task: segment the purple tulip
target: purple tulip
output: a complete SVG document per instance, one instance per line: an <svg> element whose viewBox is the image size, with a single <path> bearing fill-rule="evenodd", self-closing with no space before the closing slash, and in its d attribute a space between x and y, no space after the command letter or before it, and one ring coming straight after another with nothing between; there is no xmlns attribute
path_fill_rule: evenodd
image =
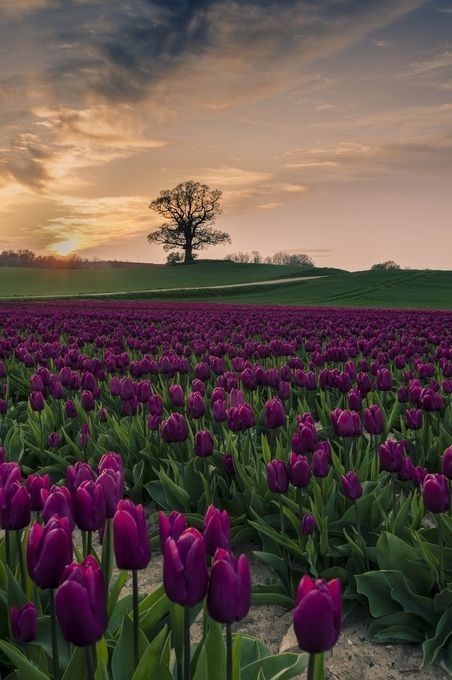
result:
<svg viewBox="0 0 452 680"><path fill-rule="evenodd" d="M364 410L364 426L368 433L372 435L378 435L383 433L385 428L384 414L382 410L379 405L374 404Z"/></svg>
<svg viewBox="0 0 452 680"><path fill-rule="evenodd" d="M198 392L191 392L188 397L188 410L191 417L195 419L199 419L204 415L205 411L205 404L203 396Z"/></svg>
<svg viewBox="0 0 452 680"><path fill-rule="evenodd" d="M300 488L304 488L308 486L311 478L311 469L307 457L303 455L298 455L297 453L291 452L289 460L289 467L288 465L290 483L294 486Z"/></svg>
<svg viewBox="0 0 452 680"><path fill-rule="evenodd" d="M149 412L151 416L161 416L163 413L163 403L160 395L150 395L148 402L148 406Z"/></svg>
<svg viewBox="0 0 452 680"><path fill-rule="evenodd" d="M224 454L222 459L223 467L226 473L230 475L236 474L235 473L234 459L232 454Z"/></svg>
<svg viewBox="0 0 452 680"><path fill-rule="evenodd" d="M94 557L90 555L80 564L76 563L68 565L64 571L62 578L62 582L55 595L55 612L64 638L73 644L83 647L94 644L103 637L107 627L107 617L104 578L102 571Z"/></svg>
<svg viewBox="0 0 452 680"><path fill-rule="evenodd" d="M26 644L36 639L38 629L37 610L36 605L32 602L27 602L20 607L11 607L10 612L11 630L13 638L18 642Z"/></svg>
<svg viewBox="0 0 452 680"><path fill-rule="evenodd" d="M151 546L144 511L142 505L135 505L131 500L120 500L113 521L114 553L118 569L131 570L143 569L147 567L151 558Z"/></svg>
<svg viewBox="0 0 452 680"><path fill-rule="evenodd" d="M301 579L297 590L295 607L293 611L293 621L294 629L300 649L309 653L315 654L330 650L336 643L340 635L342 623L342 602L341 585L338 578L328 582L321 579L314 581L310 576L306 575Z"/></svg>
<svg viewBox="0 0 452 680"><path fill-rule="evenodd" d="M43 499L41 493L42 489L49 491L52 485L49 475L30 474L27 478L25 483L27 491L29 492L31 501L31 511L41 511L43 507Z"/></svg>
<svg viewBox="0 0 452 680"><path fill-rule="evenodd" d="M341 477L341 482L343 491L345 496L351 500L356 500L361 497L362 493L362 487L358 476L354 471L350 471Z"/></svg>
<svg viewBox="0 0 452 680"><path fill-rule="evenodd" d="M43 504L42 511L42 516L45 522L47 522L55 515L62 517L66 517L68 520L72 531L75 526L75 522L73 512L72 496L66 487L59 487L54 485L50 490L50 492L44 488L41 491L41 499Z"/></svg>
<svg viewBox="0 0 452 680"><path fill-rule="evenodd" d="M447 479L452 480L452 445L444 451L442 458L442 465L441 469L443 474Z"/></svg>
<svg viewBox="0 0 452 680"><path fill-rule="evenodd" d="M121 381L120 386L120 392L119 394L121 401L131 401L136 397L135 392L135 388L132 380L126 377Z"/></svg>
<svg viewBox="0 0 452 680"><path fill-rule="evenodd" d="M415 481L416 476L416 472L415 467L411 458L408 456L404 458L401 466L397 472L398 478L401 481Z"/></svg>
<svg viewBox="0 0 452 680"><path fill-rule="evenodd" d="M41 588L55 588L59 585L64 569L72 560L73 549L71 528L67 518L54 516L45 526L36 523L32 526L28 536L27 551L27 565L31 579Z"/></svg>
<svg viewBox="0 0 452 680"><path fill-rule="evenodd" d="M299 424L298 432L295 432L291 439L291 447L294 452L298 454L302 454L314 451L318 443L318 439L317 432L314 425L308 423L304 424Z"/></svg>
<svg viewBox="0 0 452 680"><path fill-rule="evenodd" d="M249 562L245 555L241 555L238 559L228 549L218 548L215 553L212 564L207 596L207 607L209 615L216 621L229 624L242 619L248 614L251 603L251 582Z"/></svg>
<svg viewBox="0 0 452 680"><path fill-rule="evenodd" d="M75 418L77 415L76 407L74 401L72 400L67 400L65 406L65 412L67 417L70 418Z"/></svg>
<svg viewBox="0 0 452 680"><path fill-rule="evenodd" d="M101 528L105 522L106 516L106 506L103 488L102 484L96 484L93 480L88 480L81 483L75 490L73 494L73 504L74 518L77 525L82 531L95 531Z"/></svg>
<svg viewBox="0 0 452 680"><path fill-rule="evenodd" d="M254 413L250 404L244 403L234 407L228 408L227 415L228 427L234 432L239 432L254 427L255 421Z"/></svg>
<svg viewBox="0 0 452 680"><path fill-rule="evenodd" d="M380 464L383 470L391 472L397 472L402 467L406 446L406 442L392 440L388 440L380 445L379 453L380 459Z"/></svg>
<svg viewBox="0 0 452 680"><path fill-rule="evenodd" d="M312 458L311 467L313 474L317 477L322 478L327 476L329 472L331 464L331 455L329 450L325 447L318 447L314 452Z"/></svg>
<svg viewBox="0 0 452 680"><path fill-rule="evenodd" d="M405 413L405 420L408 428L414 430L418 430L422 428L423 422L423 411L420 409L414 408L412 409L408 409Z"/></svg>
<svg viewBox="0 0 452 680"><path fill-rule="evenodd" d="M207 430L201 430L196 433L194 443L194 450L196 455L200 457L206 457L210 456L213 452L214 446L214 440L213 436L211 432Z"/></svg>
<svg viewBox="0 0 452 680"><path fill-rule="evenodd" d="M392 375L390 370L386 368L382 368L377 370L377 390L388 391L392 389Z"/></svg>
<svg viewBox="0 0 452 680"><path fill-rule="evenodd" d="M79 461L73 466L68 466L66 469L66 486L72 495L83 481L95 481L96 476L91 467L86 463Z"/></svg>
<svg viewBox="0 0 452 680"><path fill-rule="evenodd" d="M420 405L426 412L437 411L441 411L444 406L444 402L442 396L438 393L429 388L425 388L421 390L419 401Z"/></svg>
<svg viewBox="0 0 452 680"><path fill-rule="evenodd" d="M8 403L6 399L0 398L0 415L3 415L7 413L8 409Z"/></svg>
<svg viewBox="0 0 452 680"><path fill-rule="evenodd" d="M122 473L109 468L103 470L94 483L102 489L105 506L105 514L106 518L112 518L116 511L118 502L122 499L124 487L124 479Z"/></svg>
<svg viewBox="0 0 452 680"><path fill-rule="evenodd" d="M275 397L265 403L265 424L266 428L270 429L274 429L280 427L284 425L286 420L286 415L283 403L279 398Z"/></svg>
<svg viewBox="0 0 452 680"><path fill-rule="evenodd" d="M158 517L159 531L161 551L163 551L166 540L170 537L176 541L187 528L187 524L185 516L181 513L173 510L168 516L161 512L159 512Z"/></svg>
<svg viewBox="0 0 452 680"><path fill-rule="evenodd" d="M267 482L269 490L275 493L286 493L289 485L289 478L287 466L283 460L276 459L267 464Z"/></svg>
<svg viewBox="0 0 452 680"><path fill-rule="evenodd" d="M443 474L427 474L423 481L422 489L424 504L427 510L434 513L441 513L447 510L449 506L449 495L447 479Z"/></svg>
<svg viewBox="0 0 452 680"><path fill-rule="evenodd" d="M172 537L167 538L164 547L163 582L166 594L170 600L184 606L193 606L204 599L207 591L208 581L208 575L205 558L205 549L204 540L199 531L194 528L187 528L176 541Z"/></svg>
<svg viewBox="0 0 452 680"><path fill-rule="evenodd" d="M53 432L48 435L48 444L49 448L57 448L60 446L61 442L61 438L58 432Z"/></svg>
<svg viewBox="0 0 452 680"><path fill-rule="evenodd" d="M29 397L30 406L33 411L38 412L42 411L45 407L45 403L44 398L42 392L38 391L32 391Z"/></svg>
<svg viewBox="0 0 452 680"><path fill-rule="evenodd" d="M168 390L169 394L170 402L172 406L177 408L184 406L185 400L184 392L181 385L176 384L174 385L170 385Z"/></svg>
<svg viewBox="0 0 452 680"><path fill-rule="evenodd" d="M213 556L218 547L226 550L230 550L230 522L228 514L225 510L221 511L211 504L204 515L204 528L203 535L205 544L205 548L207 555Z"/></svg>
<svg viewBox="0 0 452 680"><path fill-rule="evenodd" d="M227 404L225 400L217 399L212 403L212 412L213 418L215 422L225 422L227 419Z"/></svg>
<svg viewBox="0 0 452 680"><path fill-rule="evenodd" d="M169 443L173 443L182 442L186 440L188 436L188 426L184 416L178 413L173 413L167 418L169 419L163 421L160 426L161 436L164 442Z"/></svg>
<svg viewBox="0 0 452 680"><path fill-rule="evenodd" d="M94 397L92 392L88 390L84 390L82 393L80 401L82 408L86 411L91 411L93 410L95 406L95 402Z"/></svg>
<svg viewBox="0 0 452 680"><path fill-rule="evenodd" d="M17 478L15 481L10 481L5 485L0 487L0 528L7 530L18 530L27 527L30 522L31 510L31 501L30 496L27 490Z"/></svg>
<svg viewBox="0 0 452 680"><path fill-rule="evenodd" d="M317 522L314 516L310 513L305 513L301 519L300 525L301 535L310 535L314 533L317 529Z"/></svg>
<svg viewBox="0 0 452 680"><path fill-rule="evenodd" d="M362 434L362 430L361 423L359 414L354 411L349 411L343 410L336 408L330 415L333 428L336 435L344 437L356 437Z"/></svg>
<svg viewBox="0 0 452 680"><path fill-rule="evenodd" d="M358 412L361 410L362 402L362 395L359 389L355 388L356 389L351 389L348 393L348 406L350 410Z"/></svg>

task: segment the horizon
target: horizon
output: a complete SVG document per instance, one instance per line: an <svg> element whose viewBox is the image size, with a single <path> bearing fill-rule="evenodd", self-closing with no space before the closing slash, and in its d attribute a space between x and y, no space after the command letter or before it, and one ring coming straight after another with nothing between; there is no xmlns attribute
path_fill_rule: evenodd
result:
<svg viewBox="0 0 452 680"><path fill-rule="evenodd" d="M317 267L336 267L356 272L388 259L410 269L451 269L450 187L452 175L452 8L447 0L321 0L282 0L264 3L257 0L194 0L181 3L158 0L105 1L21 0L0 8L2 56L0 135L0 250L27 248L39 254L67 255L161 265L166 257L160 245L147 245L146 236L162 222L147 206L160 192L191 178L223 191L222 209L215 226L231 235L232 243L199 251L199 259L220 260L232 252L258 250L265 257L281 250L309 254Z"/></svg>

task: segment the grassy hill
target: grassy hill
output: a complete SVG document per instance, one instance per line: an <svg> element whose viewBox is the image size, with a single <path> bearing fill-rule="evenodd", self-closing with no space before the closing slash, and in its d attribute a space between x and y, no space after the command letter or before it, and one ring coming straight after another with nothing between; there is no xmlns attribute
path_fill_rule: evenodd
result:
<svg viewBox="0 0 452 680"><path fill-rule="evenodd" d="M52 270L0 268L0 298L26 299L30 296L66 296L81 297L89 293L114 293L117 298L161 299L262 304L293 305L452 309L452 271L408 270L347 272L335 269L303 270L295 266L256 265L205 260L192 265L170 267L162 266L121 269L77 270ZM264 281L301 276L324 276L302 282L296 281L280 284L268 284L261 287L246 285L258 281ZM208 287L202 291L158 291L163 288L184 288L197 286ZM240 288L226 289L213 288L220 285L242 283Z"/></svg>
<svg viewBox="0 0 452 680"><path fill-rule="evenodd" d="M305 271L298 266L281 266L262 264L242 264L223 261L207 260L184 266L174 266L156 265L152 267L84 269L67 270L0 267L0 297L54 296L65 295L77 296L89 293L103 293L153 290L163 288L173 288L197 286L210 286L258 281L304 275ZM323 273L322 269L309 272L310 275Z"/></svg>

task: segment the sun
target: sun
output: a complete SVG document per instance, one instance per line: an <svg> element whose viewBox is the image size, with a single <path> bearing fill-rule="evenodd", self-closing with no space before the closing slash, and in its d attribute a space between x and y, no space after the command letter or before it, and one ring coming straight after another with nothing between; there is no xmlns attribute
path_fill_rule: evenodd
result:
<svg viewBox="0 0 452 680"><path fill-rule="evenodd" d="M78 239L72 238L55 244L52 248L55 253L59 255L64 256L69 254L76 249L78 243Z"/></svg>

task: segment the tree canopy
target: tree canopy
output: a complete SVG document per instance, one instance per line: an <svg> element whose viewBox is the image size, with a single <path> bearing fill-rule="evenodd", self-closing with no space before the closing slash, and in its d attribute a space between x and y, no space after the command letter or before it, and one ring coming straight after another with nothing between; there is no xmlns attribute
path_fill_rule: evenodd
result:
<svg viewBox="0 0 452 680"><path fill-rule="evenodd" d="M220 202L222 191L215 189L210 189L207 185L189 180L170 190L162 190L159 196L150 203L149 208L159 214L166 220L157 230L150 233L147 238L150 243L161 243L165 251L184 250L184 262L191 262L194 258L193 251L200 250L212 245L230 242L230 236L226 233L213 228L216 217L221 213Z"/></svg>

